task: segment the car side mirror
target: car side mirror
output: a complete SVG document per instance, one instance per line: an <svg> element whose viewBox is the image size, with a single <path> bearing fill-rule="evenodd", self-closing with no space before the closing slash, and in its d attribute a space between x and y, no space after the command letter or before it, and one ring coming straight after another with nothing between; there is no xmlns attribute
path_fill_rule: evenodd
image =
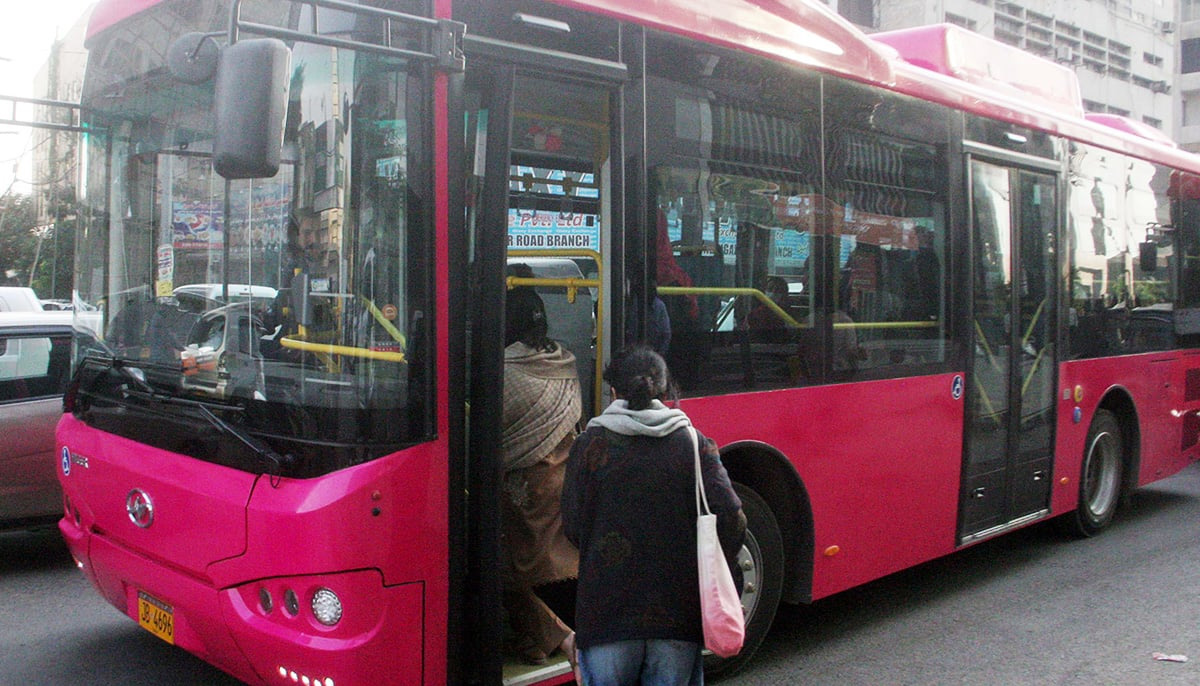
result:
<svg viewBox="0 0 1200 686"><path fill-rule="evenodd" d="M216 172L227 179L269 178L277 173L281 162L284 128L290 81L290 50L278 38L244 40L222 48L216 82L213 108L216 122L213 162Z"/></svg>

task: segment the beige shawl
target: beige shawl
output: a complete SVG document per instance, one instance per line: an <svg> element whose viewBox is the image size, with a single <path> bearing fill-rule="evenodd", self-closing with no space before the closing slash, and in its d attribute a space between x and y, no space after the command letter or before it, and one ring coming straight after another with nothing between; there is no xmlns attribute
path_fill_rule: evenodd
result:
<svg viewBox="0 0 1200 686"><path fill-rule="evenodd" d="M559 345L553 352L540 351L521 342L516 342L506 348L505 357L502 449L506 471L525 468L543 459L574 429L581 416L581 395L573 354Z"/></svg>

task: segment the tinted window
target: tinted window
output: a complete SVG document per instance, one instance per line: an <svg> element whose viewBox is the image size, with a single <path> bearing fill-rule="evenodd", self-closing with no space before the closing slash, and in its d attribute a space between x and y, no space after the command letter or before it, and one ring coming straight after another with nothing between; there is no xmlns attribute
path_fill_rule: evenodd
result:
<svg viewBox="0 0 1200 686"><path fill-rule="evenodd" d="M923 365L944 362L947 352L948 238L946 216L946 111L934 105L856 85L836 83L826 86L825 149L826 194L831 209L821 278L813 292L821 319L824 357L828 359L827 377L836 381L869 374L895 376L913 373Z"/></svg>
<svg viewBox="0 0 1200 686"><path fill-rule="evenodd" d="M1200 71L1200 38L1189 38L1181 41L1181 73L1192 73Z"/></svg>
<svg viewBox="0 0 1200 686"><path fill-rule="evenodd" d="M0 333L0 403L63 395L68 378L71 346L71 337L69 332L52 336L17 336Z"/></svg>
<svg viewBox="0 0 1200 686"><path fill-rule="evenodd" d="M1091 357L1173 347L1173 337L1161 335L1170 327L1172 304L1179 290L1174 278L1177 268L1172 226L1186 224L1186 217L1176 217L1173 224L1169 191L1172 182L1170 170L1145 161L1083 144L1071 143L1069 167L1068 212L1071 302L1068 318L1069 355L1076 358ZM1143 264L1141 245L1147 243L1155 244L1155 264Z"/></svg>
<svg viewBox="0 0 1200 686"><path fill-rule="evenodd" d="M822 219L819 81L815 75L795 73L733 55L711 53L670 42L652 44L649 54L648 112L652 224L655 234L651 247L659 291L670 321L671 339L666 358L685 395L698 395L810 383L799 349L802 328L811 328L808 283L809 256Z"/></svg>
<svg viewBox="0 0 1200 686"><path fill-rule="evenodd" d="M658 290L670 318L671 338L667 359L685 394L698 395L919 373L946 360L947 248L945 186L946 111L884 92L835 83L822 84L816 75L663 40L648 49L648 88L652 246Z"/></svg>

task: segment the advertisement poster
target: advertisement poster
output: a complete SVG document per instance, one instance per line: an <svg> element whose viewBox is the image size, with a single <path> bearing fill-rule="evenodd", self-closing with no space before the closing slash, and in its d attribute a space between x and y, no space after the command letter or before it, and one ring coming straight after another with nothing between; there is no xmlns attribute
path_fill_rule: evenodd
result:
<svg viewBox="0 0 1200 686"><path fill-rule="evenodd" d="M287 223L291 208L290 196L291 188L290 183L257 183L249 196L249 205L245 193L234 195L231 204L231 217L229 223L231 247L235 249L235 255L239 252L278 249L285 239Z"/></svg>
<svg viewBox="0 0 1200 686"><path fill-rule="evenodd" d="M177 249L203 249L221 245L223 240L223 229L222 212L214 202L177 201L172 203L173 246Z"/></svg>
<svg viewBox="0 0 1200 686"><path fill-rule="evenodd" d="M156 253L156 296L170 296L173 288L174 264L174 249L172 245L165 244L157 246Z"/></svg>
<svg viewBox="0 0 1200 686"><path fill-rule="evenodd" d="M583 249L600 250L599 218L596 214L578 213L560 213L555 211L523 210L510 208L508 212L508 247L514 249Z"/></svg>

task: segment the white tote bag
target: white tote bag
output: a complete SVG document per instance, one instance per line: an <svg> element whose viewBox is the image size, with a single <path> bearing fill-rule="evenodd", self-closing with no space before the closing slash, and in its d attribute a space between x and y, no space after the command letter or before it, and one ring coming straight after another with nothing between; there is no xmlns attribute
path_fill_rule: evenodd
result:
<svg viewBox="0 0 1200 686"><path fill-rule="evenodd" d="M705 647L723 659L740 653L744 640L744 618L740 598L720 544L717 532L717 516L710 511L703 485L697 435L694 428L689 425L688 430L694 448L697 512L697 553L702 619Z"/></svg>

